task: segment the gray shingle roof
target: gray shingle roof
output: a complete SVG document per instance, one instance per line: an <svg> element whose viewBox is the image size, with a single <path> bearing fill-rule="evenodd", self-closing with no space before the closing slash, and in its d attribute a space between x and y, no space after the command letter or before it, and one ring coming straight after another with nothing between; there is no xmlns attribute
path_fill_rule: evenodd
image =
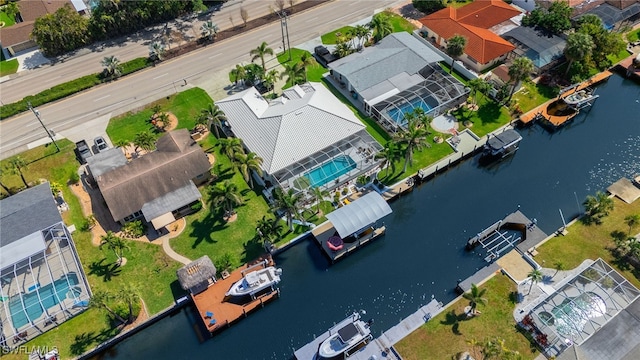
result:
<svg viewBox="0 0 640 360"><path fill-rule="evenodd" d="M42 230L62 221L54 200L49 183L47 182L25 190L0 201L0 248L29 235Z"/></svg>

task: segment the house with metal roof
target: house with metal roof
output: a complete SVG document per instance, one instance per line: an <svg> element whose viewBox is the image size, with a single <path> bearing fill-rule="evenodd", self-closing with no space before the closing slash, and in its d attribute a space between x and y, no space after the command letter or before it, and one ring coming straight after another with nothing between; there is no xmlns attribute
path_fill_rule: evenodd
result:
<svg viewBox="0 0 640 360"><path fill-rule="evenodd" d="M456 35L460 35L468 39L463 53L459 60L471 69L477 72L481 72L497 63L504 61L509 53L516 48L513 45L496 34L492 29L511 19L523 15L519 10L500 0L486 0L484 1L476 1L459 8L448 7L423 17L420 21L423 25L422 30L431 41L444 49L447 45L447 40Z"/></svg>
<svg viewBox="0 0 640 360"><path fill-rule="evenodd" d="M581 13L574 19L578 19L586 14L592 14L598 16L602 21L606 29L611 30L622 25L632 27L640 22L640 0L619 0L617 1L608 1Z"/></svg>
<svg viewBox="0 0 640 360"><path fill-rule="evenodd" d="M459 81L442 70L438 64L443 58L415 36L405 32L397 32L389 35L373 46L347 56L329 64L331 77L338 86L350 93L352 98L360 102L363 111L373 116L390 132L395 132L406 124L404 114L418 107L435 116L463 101L467 91Z"/></svg>
<svg viewBox="0 0 640 360"><path fill-rule="evenodd" d="M298 192L313 187L332 189L374 168L377 163L373 156L382 148L367 132L363 123L354 115L352 111L320 83L305 83L285 90L282 96L269 102L253 87L216 102L217 106L226 114L228 120L224 129L227 134L242 139L244 145L249 151L254 152L263 159L262 168L265 179L256 179L269 187L278 185L285 189L293 188Z"/></svg>
<svg viewBox="0 0 640 360"><path fill-rule="evenodd" d="M561 58L566 44L565 40L553 34L547 34L531 27L518 26L506 32L501 35L504 39L512 43L517 48L512 52L517 56L523 56L529 58L538 69L544 69L551 65Z"/></svg>
<svg viewBox="0 0 640 360"><path fill-rule="evenodd" d="M169 132L157 139L156 150L128 161L119 148L109 149L87 159L89 176L97 185L114 220L121 223L141 218L153 225L155 229L160 229L172 222L192 205L200 200L201 194L196 186L210 179L210 164L207 156L199 145L191 137L186 128Z"/></svg>
<svg viewBox="0 0 640 360"><path fill-rule="evenodd" d="M0 201L0 345L3 349L15 347L55 327L86 309L91 293L69 229L63 222L59 212L50 186L48 182L25 190Z"/></svg>

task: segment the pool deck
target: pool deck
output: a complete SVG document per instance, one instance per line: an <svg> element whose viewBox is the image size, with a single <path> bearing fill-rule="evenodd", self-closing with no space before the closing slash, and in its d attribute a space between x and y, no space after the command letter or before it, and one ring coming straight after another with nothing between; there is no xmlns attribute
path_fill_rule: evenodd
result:
<svg viewBox="0 0 640 360"><path fill-rule="evenodd" d="M279 290L270 291L261 293L253 299L247 298L247 302L237 301L229 298L225 296L226 292L230 289L233 284L243 278L243 272L250 269L259 268L276 265L271 257L267 256L258 260L252 264L247 264L231 273L228 277L219 280L212 284L204 291L198 294L192 296L193 301L200 316L203 325L209 333L214 334L228 327L237 321L245 317L251 312L263 307L265 303L273 300L279 296ZM206 316L207 311L213 313L212 318ZM210 325L211 318L216 320L216 324Z"/></svg>

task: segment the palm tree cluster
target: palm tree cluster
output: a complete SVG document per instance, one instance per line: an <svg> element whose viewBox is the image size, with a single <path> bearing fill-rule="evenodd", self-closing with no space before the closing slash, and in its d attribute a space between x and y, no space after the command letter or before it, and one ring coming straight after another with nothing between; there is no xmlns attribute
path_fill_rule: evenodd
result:
<svg viewBox="0 0 640 360"><path fill-rule="evenodd" d="M101 310L105 310L113 319L123 325L132 323L134 320L134 312L135 304L140 302L140 287L136 284L126 284L120 288L116 293L104 291L95 291L89 301L89 307ZM128 313L126 315L126 319L122 316L125 314L120 314L111 307L113 304L124 303L128 309Z"/></svg>
<svg viewBox="0 0 640 360"><path fill-rule="evenodd" d="M265 216L263 216L262 219L258 220L256 228L256 232L257 238L265 244L273 243L277 241L280 237L283 229L283 226L279 219Z"/></svg>
<svg viewBox="0 0 640 360"><path fill-rule="evenodd" d="M385 37L393 32L393 26L390 17L386 13L382 12L373 16L371 21L367 26L373 31L373 38L376 43L383 39Z"/></svg>
<svg viewBox="0 0 640 360"><path fill-rule="evenodd" d="M222 110L218 106L213 103L210 103L207 108L201 110L200 116L196 120L196 125L204 125L208 129L214 131L216 138L220 138L220 134L218 130L222 128L222 122L227 120L226 116Z"/></svg>
<svg viewBox="0 0 640 360"><path fill-rule="evenodd" d="M604 192L598 191L595 196L589 195L587 197L583 204L585 207L585 215L583 221L587 224L594 223L598 225L602 223L603 218L607 216L614 207L614 203L612 198L608 197Z"/></svg>
<svg viewBox="0 0 640 360"><path fill-rule="evenodd" d="M111 231L109 231L101 237L100 248L101 250L104 246L109 250L113 251L117 258L116 266L121 266L124 261L124 251L130 249L126 241L121 238Z"/></svg>
<svg viewBox="0 0 640 360"><path fill-rule="evenodd" d="M477 360L488 360L492 359L509 360L518 360L522 358L519 352L508 348L505 343L505 339L495 338L487 339L481 342L473 338L467 341L467 344L471 346L470 352L473 358Z"/></svg>

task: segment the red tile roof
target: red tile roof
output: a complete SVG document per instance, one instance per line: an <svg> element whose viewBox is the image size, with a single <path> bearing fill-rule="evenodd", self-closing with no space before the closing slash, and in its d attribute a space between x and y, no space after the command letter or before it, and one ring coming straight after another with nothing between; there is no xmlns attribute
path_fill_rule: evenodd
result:
<svg viewBox="0 0 640 360"><path fill-rule="evenodd" d="M518 10L500 0L477 0L470 4L457 9L449 7L429 15L419 20L422 24L442 37L448 39L457 34L467 38L467 44L465 48L465 53L480 63L485 64L498 57L514 49L513 45L487 29L492 27L520 14Z"/></svg>

